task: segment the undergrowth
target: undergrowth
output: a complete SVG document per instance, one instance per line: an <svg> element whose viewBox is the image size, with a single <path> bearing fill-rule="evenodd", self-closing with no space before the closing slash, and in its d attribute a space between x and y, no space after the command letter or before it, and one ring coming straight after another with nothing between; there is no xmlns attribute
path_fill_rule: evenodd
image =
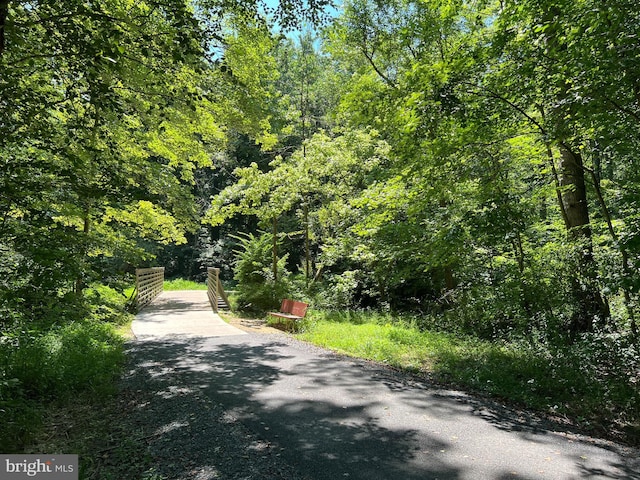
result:
<svg viewBox="0 0 640 480"><path fill-rule="evenodd" d="M102 285L86 289L83 297L73 302L67 301L51 310L55 315L30 319L4 326L0 334L0 416L3 427L0 431L0 451L7 453L20 453L37 433L41 425L43 416L52 405L61 404L81 396L98 401L114 392L114 379L119 375L124 358L123 347L124 340L117 330L118 326L127 322L130 317L125 311L126 296Z"/></svg>
<svg viewBox="0 0 640 480"><path fill-rule="evenodd" d="M164 281L163 289L167 291L190 290L207 290L207 284L184 279L180 278L168 280Z"/></svg>

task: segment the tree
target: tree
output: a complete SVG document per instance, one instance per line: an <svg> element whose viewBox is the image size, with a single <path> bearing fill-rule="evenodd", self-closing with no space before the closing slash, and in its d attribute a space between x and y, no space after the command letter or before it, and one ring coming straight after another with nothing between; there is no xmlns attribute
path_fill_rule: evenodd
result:
<svg viewBox="0 0 640 480"><path fill-rule="evenodd" d="M560 207L569 236L575 245L576 273L572 286L577 307L570 328L573 332L591 331L595 319L606 320L609 315L608 308L599 291L598 272L592 245L592 226L587 178L593 181L604 215L608 215L597 176L589 175L594 170L585 163L585 156L589 156L594 145L607 148L611 140L606 132L616 131L620 127L619 114L623 111L629 119L633 118L635 81L630 79L631 58L637 54L637 49L628 44L633 29L628 22L637 15L627 2L614 2L605 6L588 1L577 4L561 1L534 3L526 2L506 3L497 21L497 46L508 60L502 73L513 78L508 93L503 87L498 96L510 102L529 117L530 122L559 153L557 166ZM628 254L622 246L621 257L624 275L629 275ZM609 231L616 235L609 221ZM497 80L504 84L504 76ZM593 135L599 139L594 144Z"/></svg>
<svg viewBox="0 0 640 480"><path fill-rule="evenodd" d="M347 233L344 214L350 199L357 196L385 160L386 144L378 139L376 132L348 131L334 137L322 132L315 135L290 157L278 157L271 163L268 172L261 172L256 164L235 170L238 181L225 189L213 199L211 208L207 214L206 221L213 225L219 225L236 215L254 215L266 224L288 212L296 211L304 230L285 233L289 236L301 234L320 249L324 243L335 241L336 237ZM306 254L305 250L305 275L309 274L306 268ZM318 272L323 268L319 265Z"/></svg>
<svg viewBox="0 0 640 480"><path fill-rule="evenodd" d="M344 119L353 125L375 125L392 147L393 164L388 172L389 187L377 186L368 197L375 210L364 216L367 226L379 214L380 221L361 230L371 234L371 247L389 230L390 245L424 262L425 271L438 272L447 292L463 291L469 285L482 285L484 278L494 278L496 262L512 256L514 269L507 277L516 279L524 318L533 312L530 278L541 275L531 268L545 268L538 258L552 246L562 258L561 275L549 268L543 273L557 293L569 288L572 297L558 296L555 317L569 316L566 329L574 334L604 323L609 310L600 290L603 276L593 248L593 202L589 203L587 174L599 190L595 169L584 163L594 131L604 132L612 109L610 98L617 95L604 85L613 85L620 68L599 69L599 58L613 58L605 49L616 35L626 39L633 36L622 19L634 14L622 3L602 9L587 1L577 6L559 2L518 2L469 4L443 1L421 2L371 2L359 0L347 3L344 15L330 32L331 51L339 53L354 77L341 105ZM566 238L541 234L546 229L556 232L558 224L545 208L555 185ZM628 44L614 56L626 72L632 64L622 59L635 50ZM404 238L414 223L410 251L394 240ZM633 119L634 109L628 102L616 109ZM604 217L611 217L604 196L597 194ZM588 31L601 32L593 42L585 42L581 35ZM623 271L629 271L629 258L625 248L622 254ZM393 258L391 247L375 258ZM604 26L620 28L616 33L606 32ZM622 82L634 91L626 75ZM546 308L538 297L536 308ZM609 231L615 232L612 221L608 221Z"/></svg>
<svg viewBox="0 0 640 480"><path fill-rule="evenodd" d="M195 168L209 168L214 153L224 149L227 128L248 132L269 143L265 103L257 100L266 94L271 66L264 63L260 48L269 50L256 2L225 2L166 0L158 2L53 2L45 0L34 2L0 2L0 66L2 73L0 88L0 177L3 189L0 197L2 269L7 275L1 299L12 304L6 309L13 312L19 303L46 308L50 298L66 301L68 291L80 293L87 282L115 273L104 270L109 258L120 259L111 265L136 264L152 259L151 243L179 243L198 228L199 219L192 193ZM289 2L279 10L279 18L291 24L293 11L301 7L299 2ZM322 2L311 2L307 10L311 15Z"/></svg>
<svg viewBox="0 0 640 480"><path fill-rule="evenodd" d="M14 266L16 276L32 279L26 284L41 297L32 305L72 288L80 293L86 281L94 279L96 260L118 253L122 261L137 262L143 252L136 244L139 237L167 242L184 240L184 232L195 225L183 182L188 182L193 166L210 164L209 153L194 136L198 135L210 144L216 141L216 127L207 120L197 119L195 83L199 47L191 42L177 44L178 32L171 30L174 11L157 10L143 3L102 2L94 7L78 2L62 6L52 1L31 5L10 3L4 32L6 44L1 58L3 71L2 122L3 180L6 188L2 203L4 248L23 260Z"/></svg>

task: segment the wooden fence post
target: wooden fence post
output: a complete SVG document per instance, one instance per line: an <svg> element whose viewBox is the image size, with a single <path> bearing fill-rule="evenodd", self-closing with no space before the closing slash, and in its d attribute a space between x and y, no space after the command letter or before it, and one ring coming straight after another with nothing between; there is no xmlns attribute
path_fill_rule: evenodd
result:
<svg viewBox="0 0 640 480"><path fill-rule="evenodd" d="M229 300L219 278L220 269L213 267L207 267L207 294L214 312L218 312L221 304L223 308L229 308L230 304Z"/></svg>
<svg viewBox="0 0 640 480"><path fill-rule="evenodd" d="M218 294L219 272L219 268L207 267L207 294L214 312L218 313Z"/></svg>

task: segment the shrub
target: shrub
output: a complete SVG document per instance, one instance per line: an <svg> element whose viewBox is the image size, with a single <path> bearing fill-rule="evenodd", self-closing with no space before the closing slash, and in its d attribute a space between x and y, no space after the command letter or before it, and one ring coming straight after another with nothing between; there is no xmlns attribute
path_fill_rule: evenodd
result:
<svg viewBox="0 0 640 480"><path fill-rule="evenodd" d="M37 321L21 321L5 326L0 335L0 415L3 427L0 431L0 451L19 452L38 428L45 405L83 395L97 398L113 392L115 377L119 374L124 357L123 340L116 332L114 324L120 324L130 317L123 311L127 299L123 295L108 287L99 286L86 290L84 298L71 300L66 305L61 298L49 312L48 316Z"/></svg>
<svg viewBox="0 0 640 480"><path fill-rule="evenodd" d="M277 280L273 272L273 256L272 252L273 240L273 235L269 233L264 233L259 236L248 234L236 237L240 242L240 249L235 251L236 255L234 279L238 282L236 289L236 308L243 311L262 312L278 308L282 299L288 296L290 284L289 273L286 269L287 254L277 260Z"/></svg>

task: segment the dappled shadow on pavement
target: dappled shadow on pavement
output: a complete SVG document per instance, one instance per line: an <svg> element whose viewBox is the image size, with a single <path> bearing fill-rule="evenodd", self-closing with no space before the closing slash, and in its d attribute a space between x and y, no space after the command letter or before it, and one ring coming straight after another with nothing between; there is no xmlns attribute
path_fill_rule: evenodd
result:
<svg viewBox="0 0 640 480"><path fill-rule="evenodd" d="M474 415L478 416L497 429L503 431L532 445L536 444L550 447L550 454L557 456L562 455L575 465L575 478L622 479L633 479L640 480L640 456L637 449L621 445L611 441L588 437L578 429L566 424L560 424L529 411L513 409L490 400L459 393L451 396L471 408ZM611 452L611 455L601 455L601 463L596 465L587 453L596 449ZM558 449L556 440L558 437L566 439L567 445L562 452ZM583 448L586 445L593 448Z"/></svg>
<svg viewBox="0 0 640 480"><path fill-rule="evenodd" d="M377 407L363 398L359 404L347 404L339 398L315 398L311 390L324 391L330 382L357 391L361 372L336 371L333 362L320 358L301 361L283 353L279 343L215 343L203 339L180 343L150 342L134 344L130 350L131 368L123 386L146 391L143 399L131 411L148 430L150 452L156 460L157 472L169 478L238 478L335 479L340 478L385 479L392 478L415 479L435 478L448 479L459 478L455 468L435 461L418 469L409 463L418 453L414 430L384 428L373 413ZM295 374L295 369L314 373L307 393L296 386L292 387L298 396L289 395L286 387L276 396L261 396L267 387ZM438 452L448 446L434 437L429 447ZM293 371L289 372L276 364L291 366Z"/></svg>
<svg viewBox="0 0 640 480"><path fill-rule="evenodd" d="M204 391L215 382L217 366L205 362L192 352L199 340L173 341L151 341L130 344L129 353L129 369L122 383L121 396L129 399L126 412L139 427L138 435L146 440L153 467L149 472L150 478L167 479L252 479L265 478L298 480L305 478L278 458L278 453L273 447L233 418L222 405L208 398ZM270 374L264 373L264 378L267 382ZM261 381L257 375L254 380Z"/></svg>
<svg viewBox="0 0 640 480"><path fill-rule="evenodd" d="M407 393L403 401L418 408L432 411L438 407L433 398L442 397L447 410L457 415L466 410L475 417L480 418L497 430L508 433L510 437L531 446L535 445L548 450L550 457L562 457L573 466L571 474L563 475L556 472L555 477L553 471L540 471L540 475L531 478L612 479L631 479L640 480L640 453L637 449L606 440L590 437L580 430L564 423L559 423L533 412L506 406L494 400L479 397L462 392L443 389L434 391L434 385L410 375L390 370L384 377L383 384L392 391ZM508 471L504 476L496 474L495 479L510 478L524 479L528 477ZM460 408L451 408L451 402L457 403ZM423 390L426 395L415 395L418 390ZM599 452L596 460L592 453Z"/></svg>
<svg viewBox="0 0 640 480"><path fill-rule="evenodd" d="M129 371L122 388L131 393L130 414L143 426L157 473L168 479L369 479L450 479L627 478L638 478L639 462L617 452L594 463L589 449L582 444L573 451L570 440L562 452L554 452L559 439L547 425L522 419L500 406L458 392L439 389L380 366L364 362L343 359L283 336L248 335L233 337L131 343ZM512 438L535 452L509 452ZM547 469L525 468L528 461L544 463ZM469 428L458 426L462 417L470 419ZM486 437L493 432L510 432L497 438Z"/></svg>

